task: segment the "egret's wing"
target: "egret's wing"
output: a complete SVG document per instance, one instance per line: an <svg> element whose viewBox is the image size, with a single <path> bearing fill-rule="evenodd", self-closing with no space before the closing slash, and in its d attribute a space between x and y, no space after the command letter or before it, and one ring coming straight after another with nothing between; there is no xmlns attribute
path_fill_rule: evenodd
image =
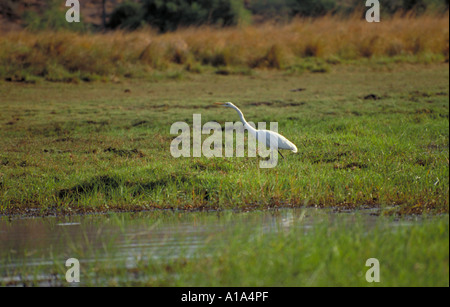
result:
<svg viewBox="0 0 450 307"><path fill-rule="evenodd" d="M267 147L275 147L278 149L284 149L293 151L295 154L298 150L296 146L296 145L283 136L273 131L267 130L258 130L258 140L259 142L263 142L266 146Z"/></svg>

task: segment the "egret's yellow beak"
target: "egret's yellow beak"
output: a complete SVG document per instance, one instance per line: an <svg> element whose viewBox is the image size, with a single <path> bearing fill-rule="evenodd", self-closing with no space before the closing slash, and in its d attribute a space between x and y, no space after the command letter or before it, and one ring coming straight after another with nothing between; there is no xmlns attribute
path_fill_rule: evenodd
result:
<svg viewBox="0 0 450 307"><path fill-rule="evenodd" d="M213 104L218 105L222 106L226 104L221 102L216 102Z"/></svg>

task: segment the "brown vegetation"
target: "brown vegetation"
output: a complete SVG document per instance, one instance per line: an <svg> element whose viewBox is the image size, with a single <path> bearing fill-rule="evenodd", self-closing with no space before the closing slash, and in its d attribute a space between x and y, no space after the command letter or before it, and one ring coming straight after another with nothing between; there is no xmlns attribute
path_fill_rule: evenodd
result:
<svg viewBox="0 0 450 307"><path fill-rule="evenodd" d="M335 65L343 61L377 57L392 58L398 61L410 61L419 58L435 61L449 60L449 19L447 14L443 16L425 15L419 17L399 16L377 23L369 23L358 17L344 19L329 16L315 19L299 19L284 25L267 23L262 25L218 29L211 27L189 28L166 34L158 34L150 29L133 32L118 31L106 33L89 33L83 34L61 31L54 32L50 31L34 33L26 31L3 33L0 38L0 77L12 79L23 79L24 75L41 76L48 80L61 81L77 78L89 80L93 76L132 75L153 70L164 70L176 65L190 69L196 65L208 65L216 67L236 67L285 69L300 64L305 58L312 57L321 59Z"/></svg>

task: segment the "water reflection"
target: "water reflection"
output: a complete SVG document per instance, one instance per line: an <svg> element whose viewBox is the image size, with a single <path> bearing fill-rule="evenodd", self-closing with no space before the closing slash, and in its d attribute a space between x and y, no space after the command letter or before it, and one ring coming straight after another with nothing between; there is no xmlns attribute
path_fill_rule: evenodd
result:
<svg viewBox="0 0 450 307"><path fill-rule="evenodd" d="M233 233L244 228L253 233L274 233L296 227L302 229L306 234L315 224L335 219L345 223L350 223L356 219L362 219L369 228L377 218L369 214L331 214L326 210L302 209L282 209L284 210L241 212L193 212L161 211L64 217L33 218L8 220L0 219L0 280L3 284L13 283L26 277L14 275L16 268L23 272L25 267L32 273L34 267L39 268L39 272L43 272L45 267L63 266L67 258L78 258L81 263L118 261L127 268L137 267L139 263L151 260L165 260L180 257L191 257L201 247L206 256L218 244L227 244L228 240L233 240ZM47 274L43 279L50 280Z"/></svg>

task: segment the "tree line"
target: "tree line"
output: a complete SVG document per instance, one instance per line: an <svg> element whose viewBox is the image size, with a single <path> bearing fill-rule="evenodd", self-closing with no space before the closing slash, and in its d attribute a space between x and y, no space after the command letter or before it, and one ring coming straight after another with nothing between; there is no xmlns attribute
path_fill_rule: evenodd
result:
<svg viewBox="0 0 450 307"><path fill-rule="evenodd" d="M366 9L365 4L367 0L127 0L116 5L109 17L105 13L105 3L111 0L102 0L102 24L101 28L133 30L148 25L162 32L173 31L180 27L207 25L212 25L220 27L254 23L270 20L287 22L296 17L317 17L325 15L348 15L356 13L363 13ZM24 26L33 30L67 28L65 29L83 30L96 29L86 24L76 25L68 25L63 15L57 13L62 3L57 0L47 0L46 9L40 12L26 11L22 17ZM440 12L448 11L449 0L379 0L382 16L389 16L399 12L413 14L421 14L430 10ZM0 15L6 16L13 15L14 8L18 2L14 0L3 0L0 5Z"/></svg>
<svg viewBox="0 0 450 307"><path fill-rule="evenodd" d="M288 21L294 17L317 17L329 14L335 14L348 15L365 9L365 0L168 0L142 0L138 2L125 2L116 7L111 16L107 27L118 28L135 29L147 24L157 28L162 32L175 30L179 27L202 25L232 26L241 23L249 23L257 21L276 20ZM449 0L380 0L380 5L382 9L382 14L392 15L398 12L411 12L415 14L421 14L428 10L448 10Z"/></svg>

